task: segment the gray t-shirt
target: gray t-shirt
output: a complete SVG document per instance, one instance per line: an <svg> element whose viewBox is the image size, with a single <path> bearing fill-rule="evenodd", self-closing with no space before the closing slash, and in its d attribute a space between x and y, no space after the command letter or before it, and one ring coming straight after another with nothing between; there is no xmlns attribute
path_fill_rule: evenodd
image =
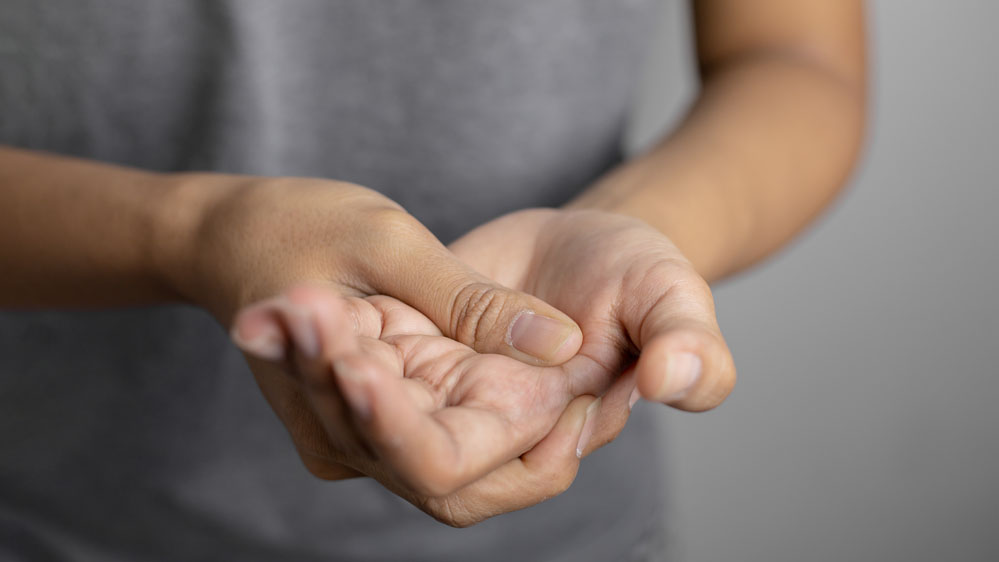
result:
<svg viewBox="0 0 999 562"><path fill-rule="evenodd" d="M559 205L620 160L620 136L648 38L655 0L0 0L0 143L161 170L212 170L237 173L329 177L371 186L402 204L446 241L489 219L518 208ZM540 505L459 531L439 524L368 479L331 483L315 479L301 466L289 438L261 395L242 358L208 315L190 307L168 306L104 311L0 312L0 560L387 560L657 560L661 551L661 475L651 414L640 407L619 439L585 460L570 492Z"/></svg>

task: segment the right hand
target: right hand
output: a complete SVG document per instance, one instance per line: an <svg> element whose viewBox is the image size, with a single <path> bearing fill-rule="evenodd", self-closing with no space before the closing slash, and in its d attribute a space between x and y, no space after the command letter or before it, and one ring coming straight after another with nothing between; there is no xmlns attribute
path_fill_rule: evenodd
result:
<svg viewBox="0 0 999 562"><path fill-rule="evenodd" d="M483 353L498 353L538 366L559 365L576 354L583 338L578 326L568 316L533 296L508 289L478 273L457 258L420 223L397 204L368 188L329 180L298 178L255 178L209 174L182 174L175 176L191 191L221 193L209 200L187 231L193 233L183 246L182 257L169 262L168 274L174 287L188 299L212 312L223 325L229 327L237 310L303 283L320 283L348 296L389 295L411 306L431 320L444 335Z"/></svg>

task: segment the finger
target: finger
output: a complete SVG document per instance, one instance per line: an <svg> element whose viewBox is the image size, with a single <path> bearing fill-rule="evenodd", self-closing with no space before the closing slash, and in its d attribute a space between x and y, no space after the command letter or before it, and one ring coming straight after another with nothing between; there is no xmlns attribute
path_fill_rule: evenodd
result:
<svg viewBox="0 0 999 562"><path fill-rule="evenodd" d="M538 394L528 399L534 403L528 420L513 420L509 417L524 414L464 405L452 406L428 413L410 395L407 388L413 381L389 376L365 356L352 356L333 364L338 384L355 417L355 423L377 456L407 488L422 496L435 497L445 496L485 475L527 450L552 428L569 400L568 393L563 396L546 384L565 386L553 376L551 382L533 386L523 391ZM525 397L513 396L509 401L522 403Z"/></svg>
<svg viewBox="0 0 999 562"><path fill-rule="evenodd" d="M627 423L633 406L632 395L636 388L636 370L634 364L624 371L613 383L600 400L600 405L595 417L592 434L586 445L581 451L583 458L617 438Z"/></svg>
<svg viewBox="0 0 999 562"><path fill-rule="evenodd" d="M310 473L323 480L334 481L368 476L363 473L348 466L335 461L330 460L328 456L315 454L298 448L298 452L303 464Z"/></svg>
<svg viewBox="0 0 999 562"><path fill-rule="evenodd" d="M387 211L381 228L377 229L382 238L372 242L371 258L360 266L375 292L398 298L422 312L447 336L483 353L500 353L532 364L543 365L561 364L574 356L582 342L582 334L578 326L566 315L536 297L504 287L476 272L457 258L412 217L400 210Z"/></svg>
<svg viewBox="0 0 999 562"><path fill-rule="evenodd" d="M303 292L290 299L285 294L246 308L236 317L232 331L234 341L248 353L256 375L272 371L279 377L266 383L270 390L265 394L292 434L297 449L305 467L314 475L325 480L335 480L360 476L359 472L337 461L345 456L344 449L356 449L357 438L346 431L350 423L345 414L346 408L335 392L335 385L331 384L317 393L327 396L323 402L327 407L316 416L316 401L303 393L300 383L294 380L317 380L320 376L319 361L303 351L318 342L322 348L322 333L331 329L329 307L336 305L335 294L318 294L325 302ZM345 427L341 436L329 426ZM291 368L300 370L293 377L287 376ZM332 418L338 419L338 423L329 423ZM313 313L318 310L320 315L314 318Z"/></svg>
<svg viewBox="0 0 999 562"><path fill-rule="evenodd" d="M257 358L270 362L279 363L285 361L289 342L289 337L282 328L279 311L277 305L278 299L274 298L255 304L243 309L235 316L230 334L232 341L243 351Z"/></svg>
<svg viewBox="0 0 999 562"><path fill-rule="evenodd" d="M351 303L326 286L300 286L241 311L235 322L234 339L250 352L275 363L300 383L300 392L305 393L303 407L310 409L315 416L295 416L309 422L308 428L302 422L289 429L298 433L297 440L308 442L311 449L320 448L324 458L366 452L352 425L352 419L338 389L330 365L338 358L360 351L358 331L378 332L377 319L367 318L378 313L369 306L367 311L357 305L357 298ZM258 341L280 341L283 346L282 353L268 351L268 355L260 355L254 344ZM276 332L281 336L263 340L261 334ZM324 431L325 435L314 435L317 429Z"/></svg>
<svg viewBox="0 0 999 562"><path fill-rule="evenodd" d="M679 267L664 275L663 289L650 307L633 307L630 315L622 320L633 339L637 341L641 353L637 366L637 385L642 397L689 411L702 411L717 407L728 395L734 386L736 377L733 359L717 323L711 291L705 282L690 269Z"/></svg>
<svg viewBox="0 0 999 562"><path fill-rule="evenodd" d="M381 331L378 337L382 339L400 335L416 335L439 336L443 335L438 327L421 312L397 299L380 295L372 295L363 300L377 311L382 320Z"/></svg>
<svg viewBox="0 0 999 562"><path fill-rule="evenodd" d="M434 399L427 387L404 379L404 364L401 356L394 346L375 338L385 335L386 316L406 316L403 311L396 311L389 298L372 301L352 297L344 299L322 287L297 287L288 293L288 320L292 327L293 342L306 330L293 327L305 325L316 328L320 347L319 356L306 356L295 346L293 356L301 374L309 402L325 428L331 442L339 450L355 456L346 459L356 465L369 469L376 455L371 443L364 437L342 393L342 387L336 380L333 366L353 356L362 357L364 362L396 384L401 383L402 393L387 399L383 408L393 411L415 407L421 413L432 411ZM396 301L397 307L408 308L403 304Z"/></svg>
<svg viewBox="0 0 999 562"><path fill-rule="evenodd" d="M550 433L529 451L468 486L449 496L422 502L433 516L444 523L457 527L466 527L493 516L531 506L561 494L568 489L576 477L580 462L580 451L586 450L603 401L592 396L579 396L569 404Z"/></svg>
<svg viewBox="0 0 999 562"><path fill-rule="evenodd" d="M331 287L319 285L302 285L270 298L250 305L240 310L235 317L230 335L235 344L243 350L260 359L277 362L288 359L293 344L303 356L314 357L320 353L320 343L313 319L317 313L323 314L328 320L342 324L349 329L340 330L343 334L357 336L369 331L377 336L380 330L380 322L376 310L369 306L370 311L360 311L357 303L363 305L364 301L356 298L344 299ZM339 337L328 343L334 346L351 345L356 338ZM348 353L349 349L343 348L338 353Z"/></svg>

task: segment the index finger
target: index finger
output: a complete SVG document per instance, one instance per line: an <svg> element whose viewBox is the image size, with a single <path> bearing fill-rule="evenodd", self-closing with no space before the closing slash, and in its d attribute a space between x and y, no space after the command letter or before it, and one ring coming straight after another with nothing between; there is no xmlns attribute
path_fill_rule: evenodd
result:
<svg viewBox="0 0 999 562"><path fill-rule="evenodd" d="M419 495L431 497L445 496L478 479L527 451L554 426L570 398L562 377L524 377L522 392L513 391L505 400L511 403L522 402L519 407L503 408L483 402L458 403L430 412L420 408L411 398L404 385L415 381L388 375L365 357L355 355L335 362L333 367L338 385L355 415L355 426L377 456L404 485Z"/></svg>

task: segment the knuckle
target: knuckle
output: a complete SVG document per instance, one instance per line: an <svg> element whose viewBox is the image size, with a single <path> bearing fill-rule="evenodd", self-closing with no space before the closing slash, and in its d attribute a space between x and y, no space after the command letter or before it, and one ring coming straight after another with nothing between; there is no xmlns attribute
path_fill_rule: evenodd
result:
<svg viewBox="0 0 999 562"><path fill-rule="evenodd" d="M568 466L555 466L543 471L539 475L539 490L543 497L543 501L554 497L560 495L568 490L574 481L577 474L577 463L573 463Z"/></svg>
<svg viewBox="0 0 999 562"><path fill-rule="evenodd" d="M678 312L684 312L701 315L704 311L714 314L714 301L710 285L693 268L688 262L672 258L659 260L651 264L644 265L641 270L629 270L629 278L634 280L626 285L627 293L635 295L643 302L654 308L659 305L666 305Z"/></svg>
<svg viewBox="0 0 999 562"><path fill-rule="evenodd" d="M458 341L475 349L478 349L490 342L490 329L503 314L510 301L509 294L501 288L482 282L475 282L462 287L458 292L453 301L452 313L449 324L452 336Z"/></svg>
<svg viewBox="0 0 999 562"><path fill-rule="evenodd" d="M429 509L423 509L440 523L456 528L466 528L482 521L485 517L477 514L472 510L469 509L458 495L439 499L428 503Z"/></svg>
<svg viewBox="0 0 999 562"><path fill-rule="evenodd" d="M693 304L707 304L713 307L713 295L710 286L702 277L692 270L688 268L684 268L680 270L675 269L666 286L666 292L674 296L677 300L681 300L689 302Z"/></svg>
<svg viewBox="0 0 999 562"><path fill-rule="evenodd" d="M424 234L421 226L409 213L402 209L389 206L380 206L368 211L366 219L369 226L368 233L379 247L397 247L405 241Z"/></svg>
<svg viewBox="0 0 999 562"><path fill-rule="evenodd" d="M666 259L657 262L650 270L645 280L660 286L664 286L677 289L684 289L697 292L706 291L710 294L710 288L704 279L700 276L689 262L673 259Z"/></svg>
<svg viewBox="0 0 999 562"><path fill-rule="evenodd" d="M389 229L401 227L408 227L412 221L412 216L403 209L392 205L387 204L374 206L367 211L367 218L370 224L379 229Z"/></svg>
<svg viewBox="0 0 999 562"><path fill-rule="evenodd" d="M407 246L411 246L414 240L432 240L432 236L415 218L403 209L387 205L380 205L364 210L363 217L365 228L349 233L356 247L363 248L364 252L358 252L355 261L351 262L351 266L373 278L377 278L377 273L382 269L408 257Z"/></svg>

